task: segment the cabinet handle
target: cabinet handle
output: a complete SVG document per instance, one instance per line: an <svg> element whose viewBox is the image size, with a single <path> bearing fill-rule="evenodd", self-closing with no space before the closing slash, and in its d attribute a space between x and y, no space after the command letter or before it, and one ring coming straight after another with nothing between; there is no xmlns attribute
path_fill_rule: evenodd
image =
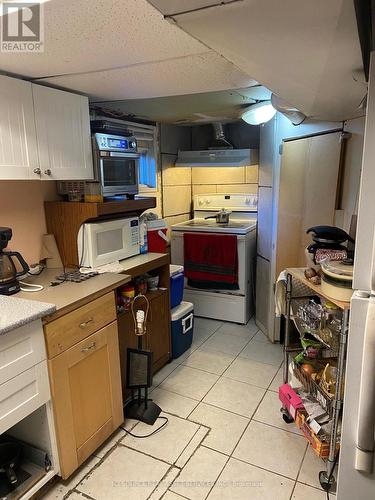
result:
<svg viewBox="0 0 375 500"><path fill-rule="evenodd" d="M50 176L52 175L52 173L51 169L47 169L44 171L45 175Z"/></svg>
<svg viewBox="0 0 375 500"><path fill-rule="evenodd" d="M94 319L93 318L89 318L88 320L83 322L80 324L79 325L80 328L84 328L94 321Z"/></svg>
<svg viewBox="0 0 375 500"><path fill-rule="evenodd" d="M81 349L81 351L82 353L87 352L91 350L96 348L96 342L94 341L93 343L88 346L84 348Z"/></svg>
<svg viewBox="0 0 375 500"><path fill-rule="evenodd" d="M33 173L38 174L36 175L41 175L41 169L39 168L35 168L34 170L33 168Z"/></svg>

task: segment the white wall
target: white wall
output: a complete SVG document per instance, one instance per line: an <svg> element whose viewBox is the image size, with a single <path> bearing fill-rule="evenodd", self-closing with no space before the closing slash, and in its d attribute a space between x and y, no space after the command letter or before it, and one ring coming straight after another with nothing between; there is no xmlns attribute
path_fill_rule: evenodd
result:
<svg viewBox="0 0 375 500"><path fill-rule="evenodd" d="M363 144L364 138L365 117L361 117L355 119L349 120L344 123L344 130L350 133L351 137L347 144L343 179L342 202L343 217L342 224L342 228L348 232L350 228L351 218L353 214L357 214L358 208L358 199L362 161Z"/></svg>

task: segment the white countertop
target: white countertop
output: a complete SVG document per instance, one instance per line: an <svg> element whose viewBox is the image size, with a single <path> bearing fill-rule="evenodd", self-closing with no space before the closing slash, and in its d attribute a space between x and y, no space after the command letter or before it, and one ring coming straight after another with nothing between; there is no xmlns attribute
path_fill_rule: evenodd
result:
<svg viewBox="0 0 375 500"><path fill-rule="evenodd" d="M112 290L130 281L131 277L126 274L110 273L104 273L93 277L85 281L78 283L70 282L66 281L56 286L51 286L51 281L55 280L57 276L62 275L63 269L45 269L40 275L26 278L23 281L30 283L43 285L44 289L37 292L19 292L16 297L26 299L32 301L47 302L55 305L56 312L61 311L81 302L98 293Z"/></svg>
<svg viewBox="0 0 375 500"><path fill-rule="evenodd" d="M4 334L12 330L52 313L56 310L56 306L53 304L44 302L27 300L17 297L0 295L0 335Z"/></svg>
<svg viewBox="0 0 375 500"><path fill-rule="evenodd" d="M140 254L120 261L120 264L125 272L143 265L154 262L160 258L164 257L168 254L162 253L158 253L151 252L144 254Z"/></svg>
<svg viewBox="0 0 375 500"><path fill-rule="evenodd" d="M23 281L30 283L43 285L44 289L37 292L20 292L11 296L0 296L0 335L25 324L46 316L53 315L49 320L54 319L56 312L56 317L66 313L101 294L106 293L129 282L132 278L126 273L134 268L157 261L166 254L152 253L138 255L120 262L124 270L122 274L114 273L104 273L80 283L64 282L57 286L51 286L51 282L63 273L63 269L45 269L40 275L24 278Z"/></svg>

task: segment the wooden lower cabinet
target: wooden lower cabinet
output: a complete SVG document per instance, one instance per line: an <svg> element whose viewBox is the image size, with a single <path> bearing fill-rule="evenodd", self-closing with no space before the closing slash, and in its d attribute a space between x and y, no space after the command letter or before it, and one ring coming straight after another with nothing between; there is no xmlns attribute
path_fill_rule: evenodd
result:
<svg viewBox="0 0 375 500"><path fill-rule="evenodd" d="M149 328L146 337L146 348L153 352L153 368L154 372L161 368L170 358L170 321L169 298L167 293L162 293L153 299L150 304L150 309Z"/></svg>
<svg viewBox="0 0 375 500"><path fill-rule="evenodd" d="M119 427L123 421L123 416L117 321L114 321L86 338L49 361L49 367L58 443L61 472L61 476L65 479L94 452L97 447Z"/></svg>

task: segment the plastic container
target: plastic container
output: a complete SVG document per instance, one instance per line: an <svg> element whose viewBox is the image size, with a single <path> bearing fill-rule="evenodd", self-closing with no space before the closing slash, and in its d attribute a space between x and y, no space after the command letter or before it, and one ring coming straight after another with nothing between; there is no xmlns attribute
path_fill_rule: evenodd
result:
<svg viewBox="0 0 375 500"><path fill-rule="evenodd" d="M172 345L172 358L175 359L182 355L191 345L193 340L194 318L193 304L188 302L181 302L181 304L171 310L171 323Z"/></svg>
<svg viewBox="0 0 375 500"><path fill-rule="evenodd" d="M184 289L184 270L183 266L177 265L170 265L170 301L172 310L182 302Z"/></svg>
<svg viewBox="0 0 375 500"><path fill-rule="evenodd" d="M103 202L103 197L101 191L101 186L99 182L100 181L86 181L85 184L85 191L84 196L85 202L94 203L98 203Z"/></svg>
<svg viewBox="0 0 375 500"><path fill-rule="evenodd" d="M140 231L140 254L144 254L148 253L148 249L147 230L147 223L144 217L140 217L140 223L139 227Z"/></svg>
<svg viewBox="0 0 375 500"><path fill-rule="evenodd" d="M158 219L156 220L147 221L147 234L148 252L163 253L167 253L167 245L168 241L167 232L167 225L163 219Z"/></svg>

